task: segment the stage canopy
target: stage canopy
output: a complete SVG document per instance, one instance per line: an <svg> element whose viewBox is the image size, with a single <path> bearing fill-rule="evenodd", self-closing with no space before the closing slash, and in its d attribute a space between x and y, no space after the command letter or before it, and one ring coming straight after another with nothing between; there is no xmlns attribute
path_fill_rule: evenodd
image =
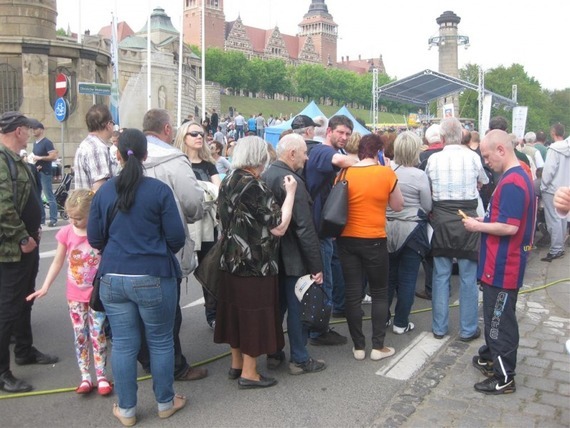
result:
<svg viewBox="0 0 570 428"><path fill-rule="evenodd" d="M479 86L469 82L437 72L428 69L413 75L382 86L378 90L378 97L408 103L424 107L434 100L465 89L471 89L479 92ZM493 97L493 103L506 106L515 107L517 103L511 99L497 94L485 89L485 94L491 94Z"/></svg>

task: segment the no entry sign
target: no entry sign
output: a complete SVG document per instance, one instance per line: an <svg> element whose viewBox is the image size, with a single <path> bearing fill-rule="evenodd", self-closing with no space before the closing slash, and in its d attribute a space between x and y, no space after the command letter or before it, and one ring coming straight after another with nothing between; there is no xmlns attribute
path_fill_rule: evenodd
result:
<svg viewBox="0 0 570 428"><path fill-rule="evenodd" d="M66 94L68 90L68 79L66 75L62 73L61 73L56 76L55 90L58 97L64 97Z"/></svg>

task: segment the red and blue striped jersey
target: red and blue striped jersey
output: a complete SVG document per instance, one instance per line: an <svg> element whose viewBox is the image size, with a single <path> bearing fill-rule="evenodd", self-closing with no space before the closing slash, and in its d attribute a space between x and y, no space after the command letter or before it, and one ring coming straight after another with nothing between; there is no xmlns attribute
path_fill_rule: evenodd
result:
<svg viewBox="0 0 570 428"><path fill-rule="evenodd" d="M518 231L514 235L506 236L500 236L482 233L478 271L478 276L483 283L505 289L517 289L522 286L528 253L531 249L535 226L536 210L536 201L533 184L528 176L521 167L517 166L506 171L495 189L485 215L484 222L489 223L499 222L519 227Z"/></svg>

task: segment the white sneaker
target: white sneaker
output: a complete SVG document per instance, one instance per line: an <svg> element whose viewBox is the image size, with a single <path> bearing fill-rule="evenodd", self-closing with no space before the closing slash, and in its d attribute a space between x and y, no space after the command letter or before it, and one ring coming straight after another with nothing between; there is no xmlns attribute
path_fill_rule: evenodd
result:
<svg viewBox="0 0 570 428"><path fill-rule="evenodd" d="M393 356L395 353L395 349L390 347L386 347L387 351L377 350L379 349L373 349L370 354L370 359L376 361Z"/></svg>
<svg viewBox="0 0 570 428"><path fill-rule="evenodd" d="M365 358L365 350L357 350L354 348L352 348L353 355L356 360L364 360Z"/></svg>
<svg viewBox="0 0 570 428"><path fill-rule="evenodd" d="M393 325L393 332L396 334L400 335L411 331L414 330L415 326L412 322L409 322L407 326L405 327L398 327L395 325Z"/></svg>
<svg viewBox="0 0 570 428"><path fill-rule="evenodd" d="M364 298L362 300L362 304L370 304L372 303L372 299L370 295L366 294L365 294Z"/></svg>

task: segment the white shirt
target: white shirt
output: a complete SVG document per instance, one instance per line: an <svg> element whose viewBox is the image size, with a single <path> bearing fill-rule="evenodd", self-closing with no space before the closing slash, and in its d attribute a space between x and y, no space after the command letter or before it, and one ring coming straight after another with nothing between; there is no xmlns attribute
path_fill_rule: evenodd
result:
<svg viewBox="0 0 570 428"><path fill-rule="evenodd" d="M485 173L479 156L474 152L459 145L449 145L444 147L442 151L433 154L429 157L425 171L429 178L432 190L432 197L434 201L451 200L470 200L477 199L479 195L477 187L477 183L487 184L489 180Z"/></svg>

